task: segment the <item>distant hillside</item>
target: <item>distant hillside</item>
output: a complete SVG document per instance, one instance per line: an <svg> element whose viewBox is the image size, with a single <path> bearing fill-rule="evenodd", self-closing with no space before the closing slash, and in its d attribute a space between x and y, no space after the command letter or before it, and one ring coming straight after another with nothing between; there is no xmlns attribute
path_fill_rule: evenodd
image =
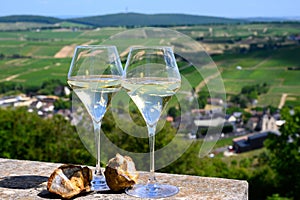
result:
<svg viewBox="0 0 300 200"><path fill-rule="evenodd" d="M217 24L232 24L241 23L264 22L268 22L299 21L300 18L272 18L264 17L242 18L237 19L231 18L218 17L206 16L192 15L182 14L151 14L129 13L117 13L119 14L114 14L95 16L86 17L66 18L59 18L43 16L31 15L15 15L0 17L0 23L8 23L23 22L49 24L53 24L65 22L68 22L96 27L121 26L133 27L140 26L167 26L190 25Z"/></svg>
<svg viewBox="0 0 300 200"><path fill-rule="evenodd" d="M299 22L300 20L300 18L298 17L254 17L250 18L243 18L241 19L246 20L250 22L288 22L286 21L291 22Z"/></svg>
<svg viewBox="0 0 300 200"><path fill-rule="evenodd" d="M165 26L186 25L212 24L235 23L243 22L244 20L231 19L227 18L216 17L202 16L191 15L181 14L153 14L153 15L134 13L121 13L117 14L112 14L108 15L87 17L68 19L69 21L77 23L81 23L89 25L102 27L109 26Z"/></svg>
<svg viewBox="0 0 300 200"><path fill-rule="evenodd" d="M0 17L0 22L29 22L42 23L53 24L65 21L97 27L118 26L164 26L187 25L214 24L234 23L245 22L245 20L237 19L233 19L218 17L201 16L181 14L153 14L153 15L134 13L120 13L118 14L113 14L107 15L86 17L76 18L62 19L51 17L40 16L28 15L14 15L10 16Z"/></svg>
<svg viewBox="0 0 300 200"><path fill-rule="evenodd" d="M54 24L59 22L62 21L61 19L53 17L42 16L34 15L10 15L12 16L8 16L0 17L0 22L8 23L21 22L30 22L39 23Z"/></svg>

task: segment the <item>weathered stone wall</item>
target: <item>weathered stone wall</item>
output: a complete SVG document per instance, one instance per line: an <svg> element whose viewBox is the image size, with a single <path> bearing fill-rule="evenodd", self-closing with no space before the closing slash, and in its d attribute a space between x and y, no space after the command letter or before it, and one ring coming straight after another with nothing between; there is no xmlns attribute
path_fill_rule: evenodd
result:
<svg viewBox="0 0 300 200"><path fill-rule="evenodd" d="M35 199L60 199L59 196L49 193L46 189L48 178L54 170L62 164L31 161L27 161L7 159L0 158L0 199L24 199L28 200ZM177 199L222 200L248 200L248 183L245 181L217 178L213 178L194 176L157 173L157 179L162 183L167 183L179 187L180 191L177 195L166 199ZM82 199L86 200L91 199L138 199L133 197L129 196L124 193L116 193L108 191L104 193L89 193L76 197L76 199ZM139 182L144 184L147 180L147 173L141 172Z"/></svg>

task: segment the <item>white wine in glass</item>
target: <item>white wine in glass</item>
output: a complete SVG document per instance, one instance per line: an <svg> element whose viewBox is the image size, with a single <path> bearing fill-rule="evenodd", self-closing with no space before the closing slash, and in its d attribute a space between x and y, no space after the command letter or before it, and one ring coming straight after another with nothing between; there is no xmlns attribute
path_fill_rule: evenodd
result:
<svg viewBox="0 0 300 200"><path fill-rule="evenodd" d="M125 68L125 77L122 82L122 86L127 92L140 111L147 125L149 139L150 155L150 174L148 182L146 185L136 185L132 188L127 188L126 193L133 196L144 198L156 198L172 196L178 193L179 189L175 186L164 184L160 184L155 177L155 161L154 154L156 126L161 115L163 109L167 103L180 87L181 85L181 77L176 62L172 49L169 47L134 47L130 49Z"/></svg>
<svg viewBox="0 0 300 200"><path fill-rule="evenodd" d="M109 190L104 176L100 166L101 161L100 154L101 122L112 98L113 94L120 90L121 86L121 80L123 76L123 70L116 47L112 46L89 45L87 46L80 46L76 47L68 75L68 83L85 107L92 119L95 139L96 161L96 167L92 182L91 181L93 191L102 191Z"/></svg>

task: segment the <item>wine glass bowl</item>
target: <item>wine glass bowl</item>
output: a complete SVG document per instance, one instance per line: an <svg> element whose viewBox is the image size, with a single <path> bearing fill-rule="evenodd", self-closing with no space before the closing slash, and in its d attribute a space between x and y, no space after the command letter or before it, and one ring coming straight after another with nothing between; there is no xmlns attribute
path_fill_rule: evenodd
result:
<svg viewBox="0 0 300 200"><path fill-rule="evenodd" d="M126 193L133 196L145 198L155 198L171 196L179 192L178 187L164 184L159 184L156 180L154 170L155 172L155 161L154 156L155 136L157 123L161 115L163 109L171 98L181 86L181 77L176 62L176 60L171 47L159 46L155 47L132 47L130 50L125 67L125 77L122 82L122 86L136 105L141 113L147 125L149 139L150 155L150 174L148 182L146 185L136 185L132 188L127 189Z"/></svg>
<svg viewBox="0 0 300 200"><path fill-rule="evenodd" d="M175 93L179 89L181 82L180 76L172 49L169 47L135 47L131 48L125 68L125 75L126 77L122 83L122 86L127 92L139 109L147 124L152 126L157 123L163 108L168 101Z"/></svg>
<svg viewBox="0 0 300 200"><path fill-rule="evenodd" d="M121 80L123 77L123 71L117 50L115 46L88 45L86 46L77 46L74 53L68 75L68 83L83 104L91 118L93 122L94 134L95 139L96 161L97 159L95 174L94 172L92 183L92 190L97 191L101 191L110 190L106 183L105 178L101 170L100 163L101 163L100 154L101 122L112 98L113 94L120 90L121 86Z"/></svg>

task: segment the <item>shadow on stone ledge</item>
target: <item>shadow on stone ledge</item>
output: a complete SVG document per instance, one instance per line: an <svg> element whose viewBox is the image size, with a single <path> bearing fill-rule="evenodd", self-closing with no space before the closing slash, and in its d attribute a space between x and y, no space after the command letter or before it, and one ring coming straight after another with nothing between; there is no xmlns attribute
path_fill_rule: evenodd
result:
<svg viewBox="0 0 300 200"><path fill-rule="evenodd" d="M72 199L77 199L75 198L91 195L91 198L97 198L97 196L98 194L100 199L102 197L99 195L103 195L108 194L106 195L113 194L121 194L126 192L124 191L115 192L110 190L108 191L103 191L98 193L93 191L89 192L84 192L77 195L71 198ZM42 190L38 195L39 197L47 199L61 199L61 197L59 195L51 193L47 190Z"/></svg>
<svg viewBox="0 0 300 200"><path fill-rule="evenodd" d="M46 182L48 181L48 177L44 176L28 175L25 175L21 176L10 176L6 177L1 180L0 181L0 187L14 189L27 189L34 188L41 184L41 183Z"/></svg>

